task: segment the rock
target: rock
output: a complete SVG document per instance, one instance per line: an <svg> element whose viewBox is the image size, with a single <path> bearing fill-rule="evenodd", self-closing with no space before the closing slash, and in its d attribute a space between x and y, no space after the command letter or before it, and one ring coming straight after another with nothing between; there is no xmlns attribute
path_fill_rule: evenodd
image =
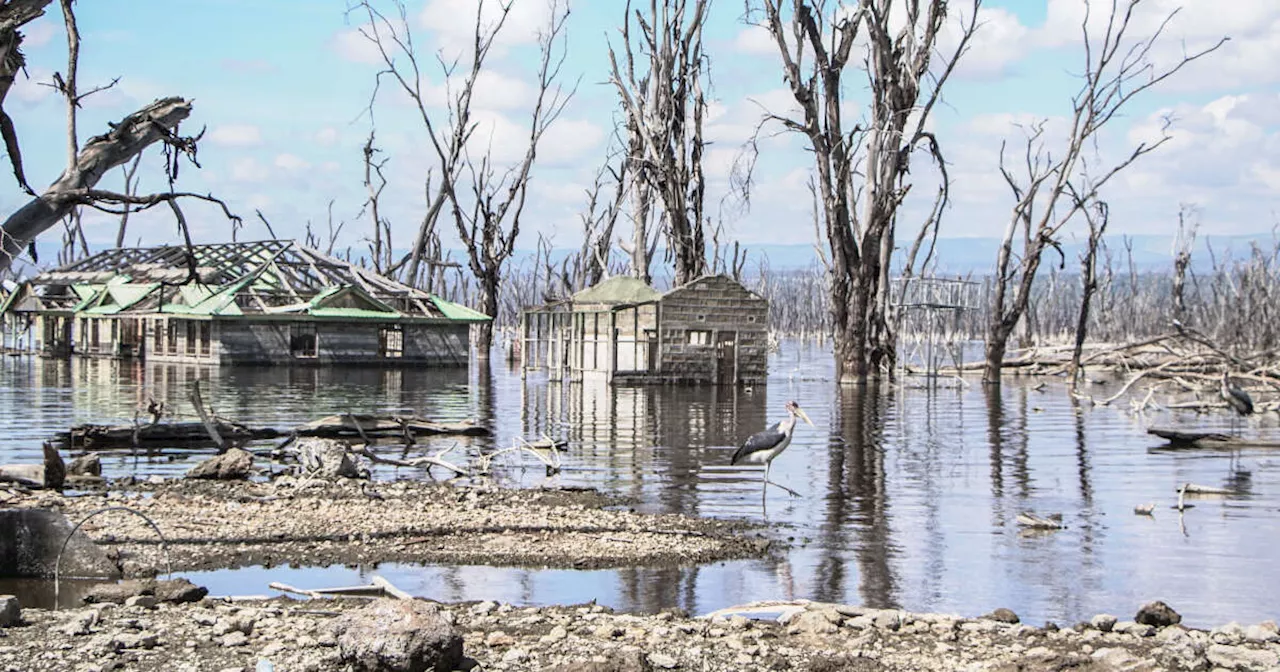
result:
<svg viewBox="0 0 1280 672"><path fill-rule="evenodd" d="M0 627L8 627L20 624L22 621L20 604L17 596L7 595L0 595Z"/></svg>
<svg viewBox="0 0 1280 672"><path fill-rule="evenodd" d="M1274 651L1265 649L1253 649L1217 644L1208 647L1206 654L1209 662L1216 667L1238 670L1253 671L1273 670L1280 666L1280 654Z"/></svg>
<svg viewBox="0 0 1280 672"><path fill-rule="evenodd" d="M198 602L208 594L207 588L196 585L187 579L179 578L168 580L153 580L152 592L160 602L173 603L179 603Z"/></svg>
<svg viewBox="0 0 1280 672"><path fill-rule="evenodd" d="M510 664L511 663L517 663L523 661L528 657L528 653L522 649L518 648L512 648L507 650L502 657L502 662ZM446 670L452 668L436 668L439 669Z"/></svg>
<svg viewBox="0 0 1280 672"><path fill-rule="evenodd" d="M1181 615L1168 605L1161 601L1155 601L1142 606L1137 613L1134 620L1141 624L1150 625L1158 628L1176 624L1181 622Z"/></svg>
<svg viewBox="0 0 1280 672"><path fill-rule="evenodd" d="M1258 643L1267 643L1280 641L1280 636L1274 628L1275 624L1271 623L1269 628L1266 624L1259 624L1248 626L1245 631L1244 636L1247 641Z"/></svg>
<svg viewBox="0 0 1280 672"><path fill-rule="evenodd" d="M641 651L630 650L608 652L602 661L579 661L565 663L552 668L551 672L650 672L653 668Z"/></svg>
<svg viewBox="0 0 1280 672"><path fill-rule="evenodd" d="M300 462L304 471L309 475L330 479L343 478L369 478L369 470L361 467L353 458L350 452L350 444L343 440L320 438L305 438L295 442L294 447L298 452Z"/></svg>
<svg viewBox="0 0 1280 672"><path fill-rule="evenodd" d="M98 622L98 611L87 611L87 612L73 616L74 617L59 629L60 633L70 636L80 636L90 634L94 625Z"/></svg>
<svg viewBox="0 0 1280 672"><path fill-rule="evenodd" d="M157 598L153 595L137 595L125 599L125 606L130 607L136 607L146 609L155 609L158 603Z"/></svg>
<svg viewBox="0 0 1280 672"><path fill-rule="evenodd" d="M207 595L207 589L196 585L185 579L160 580L152 579L130 579L110 584L106 583L93 585L84 596L83 601L90 603L104 603L127 604L130 598L141 596L151 596L159 602L181 603L198 601Z"/></svg>
<svg viewBox="0 0 1280 672"><path fill-rule="evenodd" d="M1102 648L1093 653L1091 657L1095 665L1101 670L1113 670L1127 672L1153 672L1157 667L1154 661L1147 661L1139 658L1123 648Z"/></svg>
<svg viewBox="0 0 1280 672"><path fill-rule="evenodd" d="M1103 632L1111 632L1117 621L1117 617L1109 614L1097 614L1090 621L1090 626Z"/></svg>
<svg viewBox="0 0 1280 672"><path fill-rule="evenodd" d="M366 606L350 611L336 619L329 628L337 640L342 659L361 671L414 672L446 672L456 669L462 661L463 638L445 619L439 606L416 600L379 599Z"/></svg>
<svg viewBox="0 0 1280 672"><path fill-rule="evenodd" d="M656 667L663 669L676 669L679 665L677 659L670 655L658 652L648 654L648 661Z"/></svg>
<svg viewBox="0 0 1280 672"><path fill-rule="evenodd" d="M1020 620L1016 613L1009 609L1005 608L998 608L990 613L982 616L982 618L1010 624L1018 624Z"/></svg>
<svg viewBox="0 0 1280 672"><path fill-rule="evenodd" d="M68 475L83 476L95 476L100 477L102 473L102 467L100 457L96 454L88 454L74 459L67 468Z"/></svg>
<svg viewBox="0 0 1280 672"><path fill-rule="evenodd" d="M1233 621L1213 629L1210 633L1211 639L1216 643L1221 644L1234 645L1243 642L1245 638L1245 629L1237 622Z"/></svg>
<svg viewBox="0 0 1280 672"><path fill-rule="evenodd" d="M815 634L830 634L839 631L839 626L829 620L823 612L813 611L806 611L799 614L791 620L788 628L788 632Z"/></svg>
<svg viewBox="0 0 1280 672"><path fill-rule="evenodd" d="M493 648L498 648L512 646L515 642L514 638L502 631L492 631L486 636L485 641L486 646Z"/></svg>
<svg viewBox="0 0 1280 672"><path fill-rule="evenodd" d="M238 647L247 645L249 640L248 635L242 631L236 630L225 635L220 639L220 644L225 647Z"/></svg>
<svg viewBox="0 0 1280 672"><path fill-rule="evenodd" d="M187 478L198 479L239 480L246 479L251 471L253 460L252 454L239 448L231 448L226 452L208 459L189 470L186 475Z"/></svg>

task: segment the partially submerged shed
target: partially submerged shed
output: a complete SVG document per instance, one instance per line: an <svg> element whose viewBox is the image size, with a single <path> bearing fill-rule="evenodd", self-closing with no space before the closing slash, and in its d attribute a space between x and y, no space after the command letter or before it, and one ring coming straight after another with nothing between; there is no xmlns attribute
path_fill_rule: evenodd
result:
<svg viewBox="0 0 1280 672"><path fill-rule="evenodd" d="M224 244L113 249L37 276L17 287L0 305L0 314L9 319L25 319L34 329L36 350L46 356L78 355L145 358L152 361L245 363L465 365L469 358L469 327L490 317L365 270L292 241L270 240Z"/></svg>
<svg viewBox="0 0 1280 672"><path fill-rule="evenodd" d="M553 379L576 381L594 378L623 383L676 383L747 384L763 383L767 374L768 336L768 302L726 275L705 276L663 293L628 275L610 278L569 298L521 312L522 349L527 369L546 368Z"/></svg>

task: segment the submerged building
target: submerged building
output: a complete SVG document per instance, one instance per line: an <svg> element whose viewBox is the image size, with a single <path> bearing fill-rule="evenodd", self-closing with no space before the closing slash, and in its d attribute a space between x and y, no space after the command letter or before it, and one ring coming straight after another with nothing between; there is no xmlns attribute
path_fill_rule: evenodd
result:
<svg viewBox="0 0 1280 672"><path fill-rule="evenodd" d="M768 339L768 301L725 275L705 276L663 293L628 275L609 278L566 299L521 312L521 343L526 369L548 369L551 379L573 381L601 379L616 383L698 383L730 385L763 383L767 375Z"/></svg>
<svg viewBox="0 0 1280 672"><path fill-rule="evenodd" d="M0 318L32 330L35 351L52 358L79 355L196 363L347 364L462 366L469 361L470 325L491 319L486 315L381 276L292 241L270 240L238 243L114 249L39 275L17 286L0 304Z"/></svg>

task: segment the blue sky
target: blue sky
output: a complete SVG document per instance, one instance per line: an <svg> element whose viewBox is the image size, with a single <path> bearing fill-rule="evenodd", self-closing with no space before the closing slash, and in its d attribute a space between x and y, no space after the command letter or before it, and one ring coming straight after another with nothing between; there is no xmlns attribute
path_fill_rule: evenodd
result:
<svg viewBox="0 0 1280 672"><path fill-rule="evenodd" d="M335 221L346 221L338 245L362 249L370 231L367 217L358 218L365 198L360 149L371 127L366 109L376 70L341 2L306 0L92 0L76 4L82 37L81 89L121 76L118 87L87 100L80 121L82 141L159 95L193 97L195 110L184 131L208 130L200 148L201 170L184 169L179 187L219 195L247 219L241 240L267 236L252 213L260 208L281 236L301 236L307 222L323 231L331 199ZM1111 203L1113 233L1171 233L1180 202L1198 205L1205 232L1267 235L1280 221L1280 44L1280 3L1272 1L1145 0L1138 25L1148 26L1179 4L1185 7L1156 58L1165 59L1225 35L1229 45L1136 102L1099 140L1100 155L1115 157L1152 132L1162 114L1174 116L1173 140L1125 174L1104 195ZM984 4L982 28L933 121L952 167L954 203L944 225L943 236L996 236L1006 225L1012 200L996 169L1000 139L1020 137L1014 123L1049 118L1051 129L1068 112L1081 57L1077 15L1083 0L1008 0ZM567 81L581 78L576 96L549 135L534 176L534 198L525 214L523 246L532 248L538 232L562 247L576 244L585 189L603 159L616 110L614 89L608 84L606 38L617 39L622 2L574 0L568 26ZM707 163L712 214L725 190L727 170L760 114L760 105L784 113L789 101L772 46L743 21L741 0L715 0L705 38L714 80ZM65 161L63 106L42 83L65 68L65 42L55 2L48 16L27 28L28 80L20 82L5 104L20 131L29 177L37 188L54 180ZM814 242L805 183L810 164L799 137L783 136L765 142L751 211L725 210L724 223L729 235L749 244ZM523 152L507 139L523 125L532 81L532 35L547 15L543 0L516 0L507 35L494 55L478 110L502 157ZM431 155L422 130L395 96L385 96L376 109L378 141L388 159L384 207L398 246L407 246L423 210L423 180ZM416 0L407 6L420 53L456 49L474 15L475 0ZM158 211L132 221L128 242L159 243L175 237L170 214ZM230 227L214 209L193 204L187 207L197 241L227 240ZM909 201L900 225L910 232L932 191L930 171L918 170L917 201ZM114 217L90 215L89 241L104 245L115 238ZM0 208L10 212L25 200L9 179L0 193ZM165 187L153 150L143 190ZM851 73L847 98L856 106L863 98L857 73ZM119 189L120 177L112 174L102 186ZM427 68L428 83L439 84L438 71Z"/></svg>

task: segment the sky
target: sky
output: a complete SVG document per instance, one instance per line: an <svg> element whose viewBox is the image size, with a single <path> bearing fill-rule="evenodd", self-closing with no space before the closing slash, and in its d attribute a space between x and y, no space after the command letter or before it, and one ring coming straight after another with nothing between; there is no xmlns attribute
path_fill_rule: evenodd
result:
<svg viewBox="0 0 1280 672"><path fill-rule="evenodd" d="M370 114L370 99L380 64L344 0L83 0L75 5L82 39L80 89L120 79L117 85L85 100L80 116L81 142L158 97L176 95L195 101L183 133L205 132L199 148L199 168L183 166L178 189L215 194L245 219L240 241L269 237L254 211L261 211L280 237L302 237L308 225L322 235L341 223L336 246L362 253L371 234L361 149L374 127L388 182L381 204L397 247L408 246L424 211L424 182L433 157L423 127L402 96L383 88ZM1181 204L1193 205L1205 233L1266 236L1280 223L1280 4L1272 0L1144 0L1134 23L1145 32L1181 5L1153 58L1160 64L1229 36L1228 44L1138 98L1100 134L1095 150L1099 161L1111 160L1156 137L1165 118L1173 138L1117 178L1101 195L1111 206L1112 234L1173 234ZM981 26L931 121L950 166L953 200L940 232L945 237L995 237L1004 231L1014 201L998 170L1001 141L1017 146L1028 123L1045 120L1052 139L1069 113L1084 59L1079 29L1084 0L988 0L979 14ZM708 213L723 222L726 238L752 245L816 242L807 185L812 163L799 136L766 132L749 209L728 195L728 174L764 111L786 113L793 105L768 34L745 21L743 0L713 0L704 40L711 73L707 136ZM558 248L578 244L587 189L605 158L618 115L616 91L608 81L608 44L619 45L624 3L610 0L571 0L562 83L576 92L540 148L519 245L531 249L540 233ZM499 163L519 157L535 87L536 36L550 15L545 0L515 0L512 13L482 77L476 99L475 152L490 146ZM28 177L37 189L53 181L65 166L65 105L45 83L66 68L66 44L57 2L47 16L25 28L26 73L5 101L22 143ZM437 102L445 82L434 56L450 58L466 46L477 0L411 0L406 14L423 66L423 83ZM176 240L175 223L165 207L130 220L128 244L158 244ZM185 208L196 242L221 242L231 237L231 226L216 207L192 203ZM913 231L933 196L933 172L915 170L917 183L899 221L900 230ZM114 244L117 217L86 214L88 239L96 247ZM144 161L142 191L166 190L159 152L152 148ZM860 72L848 74L847 113L859 115L867 96ZM26 200L6 172L0 188L0 210L11 213ZM123 178L115 170L99 186L120 190ZM444 220L445 246L457 245L450 220ZM58 228L41 239L56 241Z"/></svg>

